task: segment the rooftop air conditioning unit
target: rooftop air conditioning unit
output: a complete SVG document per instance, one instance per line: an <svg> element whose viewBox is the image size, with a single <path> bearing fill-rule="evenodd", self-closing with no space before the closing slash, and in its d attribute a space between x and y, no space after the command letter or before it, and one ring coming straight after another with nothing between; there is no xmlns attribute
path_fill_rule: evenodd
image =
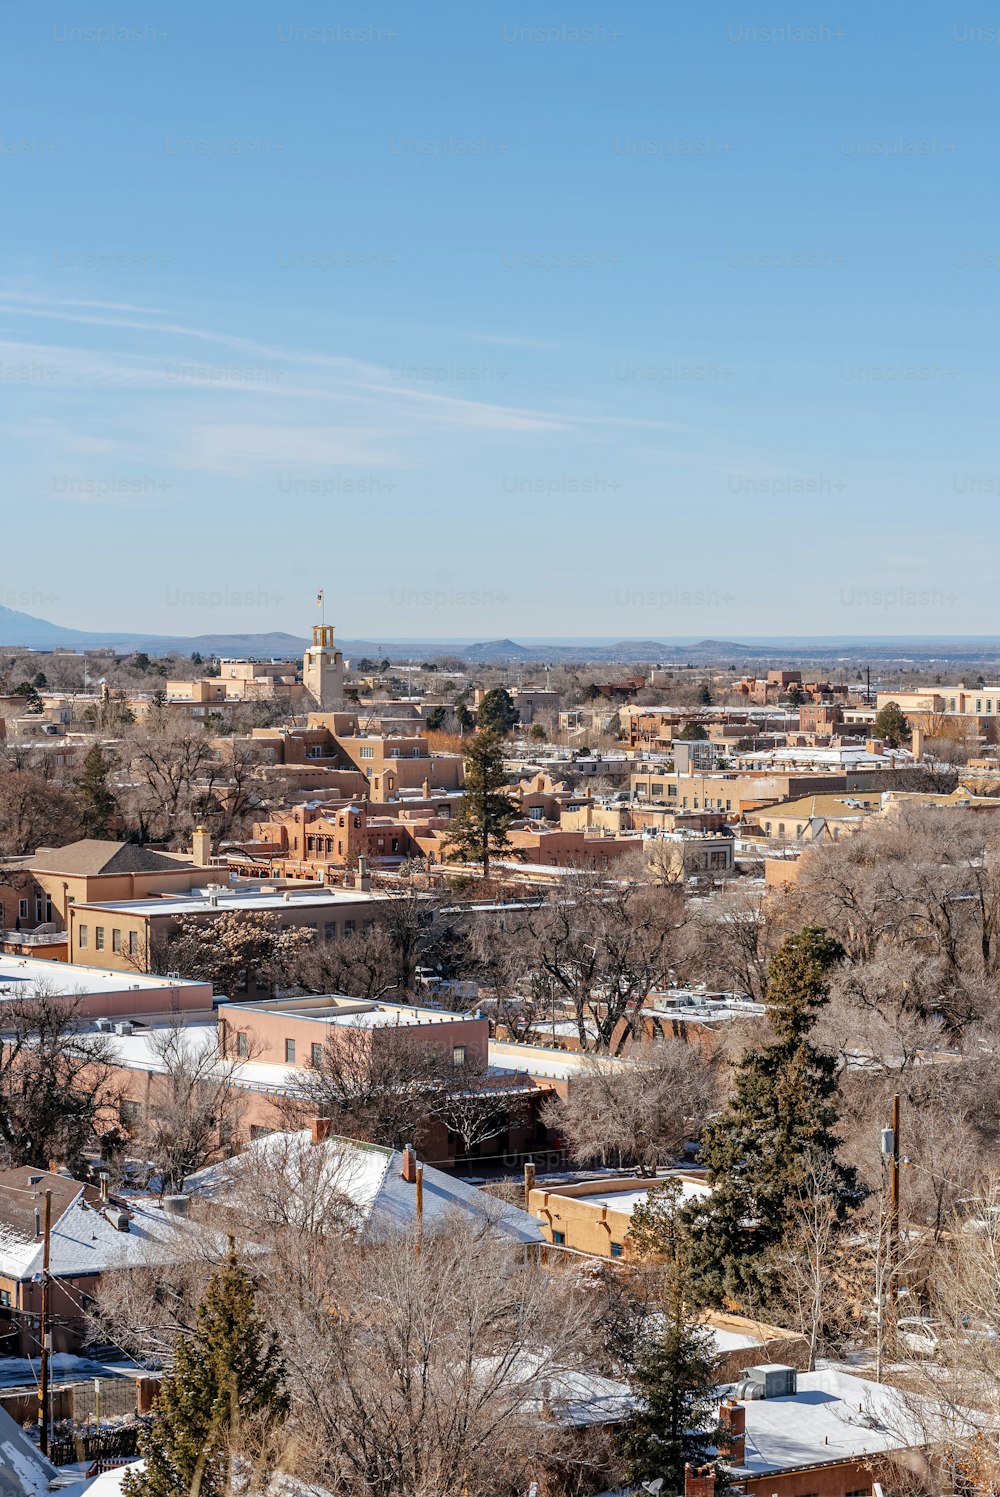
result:
<svg viewBox="0 0 1000 1497"><path fill-rule="evenodd" d="M111 1018L101 1016L95 1020L95 1025L96 1029L103 1032L110 1032L113 1026Z"/></svg>
<svg viewBox="0 0 1000 1497"><path fill-rule="evenodd" d="M737 1398L750 1399L768 1399L795 1396L797 1389L797 1373L795 1369L785 1364L762 1364L745 1370L743 1377L737 1385Z"/></svg>
<svg viewBox="0 0 1000 1497"><path fill-rule="evenodd" d="M114 1028L116 1035L123 1036L127 1036L133 1034L134 1030L134 1024L130 1021L120 1021L115 1023Z"/></svg>

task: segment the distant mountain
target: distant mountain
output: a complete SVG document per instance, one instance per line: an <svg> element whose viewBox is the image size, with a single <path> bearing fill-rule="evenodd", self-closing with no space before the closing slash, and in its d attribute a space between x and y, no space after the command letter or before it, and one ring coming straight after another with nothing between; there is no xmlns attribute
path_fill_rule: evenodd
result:
<svg viewBox="0 0 1000 1497"><path fill-rule="evenodd" d="M204 655L292 655L300 655L307 643L306 639L280 632L257 634L215 634L192 636L172 636L75 630L4 607L0 607L0 647L17 647L45 651L56 649L109 649L119 653L141 651L154 655L200 652Z"/></svg>
<svg viewBox="0 0 1000 1497"><path fill-rule="evenodd" d="M762 668L793 664L880 661L904 661L925 665L936 662L997 664L1000 642L996 637L789 637L743 640L631 640L604 643L592 640L538 640L526 646L508 638L480 642L468 640L339 640L339 646L350 659L390 657L395 662L417 662L451 655L472 664L597 663L629 665L669 662L695 667L713 665ZM308 640L285 632L184 635L165 635L74 630L0 605L0 648L95 650L103 648L124 654L140 651L153 655L188 654L295 658L303 652Z"/></svg>

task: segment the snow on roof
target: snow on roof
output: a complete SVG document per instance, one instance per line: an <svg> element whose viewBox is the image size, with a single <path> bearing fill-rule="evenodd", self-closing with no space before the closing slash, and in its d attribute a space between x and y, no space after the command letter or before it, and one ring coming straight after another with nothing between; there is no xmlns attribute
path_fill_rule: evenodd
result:
<svg viewBox="0 0 1000 1497"><path fill-rule="evenodd" d="M99 1207L86 1203L82 1184L78 1196L53 1223L51 1234L50 1271L55 1278L69 1278L97 1274L114 1268L135 1267L149 1263L182 1261L191 1255L191 1232L201 1230L167 1213L151 1201L128 1201L129 1230L121 1232ZM41 1273L43 1249L42 1238L24 1237L6 1224L0 1225L0 1275L17 1280L25 1280Z"/></svg>
<svg viewBox="0 0 1000 1497"><path fill-rule="evenodd" d="M275 1133L253 1142L243 1154L193 1174L185 1184L189 1190L223 1200L237 1188L244 1177L265 1165L278 1166L289 1181L285 1208L293 1217L296 1195L301 1192L303 1210L314 1210L316 1189L346 1204L356 1218L357 1230L368 1240L377 1241L395 1231L408 1229L416 1220L416 1187L402 1177L403 1156L398 1150L338 1137L314 1145L310 1129L291 1133ZM432 1166L424 1166L423 1217L426 1226L442 1225L456 1211L494 1222L501 1234L523 1243L543 1243L542 1231L533 1217Z"/></svg>
<svg viewBox="0 0 1000 1497"><path fill-rule="evenodd" d="M873 1455L909 1446L923 1445L945 1430L943 1413L930 1400L907 1394L892 1386L873 1383L833 1368L798 1374L796 1395L745 1401L746 1425L745 1461L739 1469L756 1474Z"/></svg>
<svg viewBox="0 0 1000 1497"><path fill-rule="evenodd" d="M558 1050L513 1042L493 1041L489 1040L489 1064L491 1069L498 1071L512 1071L543 1079L567 1079L585 1070L593 1063L594 1057L583 1052ZM601 1056L601 1065L630 1065L626 1058Z"/></svg>
<svg viewBox="0 0 1000 1497"><path fill-rule="evenodd" d="M166 989L170 987L198 987L204 984L185 979L155 976L124 970L112 970L0 953L0 997L25 997L28 988L36 984L54 993L75 994L90 994L138 990L146 992Z"/></svg>
<svg viewBox="0 0 1000 1497"><path fill-rule="evenodd" d="M222 885L217 893L200 888L170 896L151 896L147 898L130 900L77 902L76 909L115 910L136 914L180 916L214 910L227 911L274 911L292 909L331 909L342 905L384 900L385 896L376 892L354 889L314 888L310 890L266 891L230 889Z"/></svg>
<svg viewBox="0 0 1000 1497"><path fill-rule="evenodd" d="M631 1215L637 1206L646 1204L648 1193L647 1186L632 1190L614 1190L603 1193L592 1194L588 1193L575 1197L596 1207L604 1208ZM676 1174L669 1177L680 1182L680 1197L682 1201L710 1196L712 1188L706 1183L681 1174Z"/></svg>
<svg viewBox="0 0 1000 1497"><path fill-rule="evenodd" d="M5 1409L0 1409L0 1488L7 1497L42 1497L48 1493L50 1484L59 1474L56 1467L34 1445Z"/></svg>

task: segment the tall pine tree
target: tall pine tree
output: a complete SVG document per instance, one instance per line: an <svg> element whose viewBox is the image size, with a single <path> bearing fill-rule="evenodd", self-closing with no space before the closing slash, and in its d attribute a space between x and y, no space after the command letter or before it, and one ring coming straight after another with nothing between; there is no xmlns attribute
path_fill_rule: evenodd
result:
<svg viewBox="0 0 1000 1497"><path fill-rule="evenodd" d="M239 1264L232 1243L225 1261L210 1281L197 1309L195 1333L179 1341L173 1368L163 1380L156 1403L154 1422L139 1442L145 1468L124 1478L124 1497L218 1497L231 1490L233 1455L251 1453L268 1426L281 1421L287 1411L283 1366L274 1344L255 1308L253 1282Z"/></svg>
<svg viewBox="0 0 1000 1497"><path fill-rule="evenodd" d="M693 1261L700 1273L704 1297L717 1302L727 1297L756 1302L767 1296L771 1269L768 1254L787 1237L810 1177L822 1171L834 1198L841 1222L865 1196L853 1168L841 1162L838 1155L835 1057L814 1045L811 1037L820 1011L828 1000L830 970L844 957L843 947L820 929L808 927L787 939L771 961L768 1011L773 1041L748 1051L737 1066L733 1091L726 1109L706 1130L701 1152L713 1189L710 1198L687 1207Z"/></svg>
<svg viewBox="0 0 1000 1497"><path fill-rule="evenodd" d="M692 1286L686 1251L687 1226L680 1208L680 1186L674 1179L650 1191L650 1206L638 1208L629 1233L642 1253L652 1248L664 1261L664 1285L660 1310L636 1346L630 1383L642 1404L623 1437L623 1453L628 1461L630 1479L635 1483L664 1478L664 1494L683 1492L686 1462L699 1467L712 1462L720 1433L717 1412L718 1360L710 1330L691 1319Z"/></svg>
<svg viewBox="0 0 1000 1497"><path fill-rule="evenodd" d="M110 838L117 811L117 802L108 782L111 765L99 742L95 742L85 756L80 775L76 782L76 790L80 811L81 828L84 836L90 838L105 839Z"/></svg>
<svg viewBox="0 0 1000 1497"><path fill-rule="evenodd" d="M488 876L490 857L509 848L507 829L516 809L504 788L507 782L502 740L496 733L479 731L464 749L465 773L464 794L448 832L447 843L454 853L482 864L484 876Z"/></svg>

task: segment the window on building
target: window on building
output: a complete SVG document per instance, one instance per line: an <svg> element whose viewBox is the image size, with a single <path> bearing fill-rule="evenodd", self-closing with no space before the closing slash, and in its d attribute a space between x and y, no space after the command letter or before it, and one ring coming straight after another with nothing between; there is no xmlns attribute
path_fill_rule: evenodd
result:
<svg viewBox="0 0 1000 1497"><path fill-rule="evenodd" d="M0 1308L10 1308L12 1305L12 1298L10 1290L0 1290Z"/></svg>
<svg viewBox="0 0 1000 1497"><path fill-rule="evenodd" d="M81 949L87 948L89 941L89 933L87 925L79 925L77 928L78 944Z"/></svg>
<svg viewBox="0 0 1000 1497"><path fill-rule="evenodd" d="M129 932L128 939L128 945L129 955L133 957L138 954L138 932L133 930Z"/></svg>
<svg viewBox="0 0 1000 1497"><path fill-rule="evenodd" d="M293 1039L286 1039L284 1046L285 1064L294 1064L296 1060L296 1041Z"/></svg>
<svg viewBox="0 0 1000 1497"><path fill-rule="evenodd" d="M117 928L112 928L112 950L116 953L120 953L122 948L121 935L121 931Z"/></svg>
<svg viewBox="0 0 1000 1497"><path fill-rule="evenodd" d="M324 923L324 938L327 940L335 940L337 932L336 922L329 921Z"/></svg>
<svg viewBox="0 0 1000 1497"><path fill-rule="evenodd" d="M103 927L99 926L95 928L95 946L97 950L103 950L105 942L105 932Z"/></svg>
<svg viewBox="0 0 1000 1497"><path fill-rule="evenodd" d="M119 1110L122 1121L127 1126L133 1126L141 1123L143 1114L141 1104L134 1101L124 1100L119 1105Z"/></svg>
<svg viewBox="0 0 1000 1497"><path fill-rule="evenodd" d="M552 1238L555 1245L563 1245L565 1242L565 1233L561 1231L553 1230Z"/></svg>
<svg viewBox="0 0 1000 1497"><path fill-rule="evenodd" d="M249 1057L249 1038L246 1032L240 1031L237 1037L237 1056L244 1059Z"/></svg>
<svg viewBox="0 0 1000 1497"><path fill-rule="evenodd" d="M320 1069L322 1064L322 1044L314 1042L311 1046L310 1054L311 1058L311 1065L316 1069Z"/></svg>
<svg viewBox="0 0 1000 1497"><path fill-rule="evenodd" d="M344 936L354 935L356 926L354 919L346 919L344 922Z"/></svg>
<svg viewBox="0 0 1000 1497"><path fill-rule="evenodd" d="M610 1254L613 1259L620 1258L622 1255L623 1245L620 1243L612 1242L610 1245Z"/></svg>
<svg viewBox="0 0 1000 1497"><path fill-rule="evenodd" d="M456 1067L464 1067L466 1063L466 1047L463 1045L453 1047L453 1065Z"/></svg>
<svg viewBox="0 0 1000 1497"><path fill-rule="evenodd" d="M41 922L43 915L43 902L41 896L37 896L35 900L35 918L37 922Z"/></svg>
<svg viewBox="0 0 1000 1497"><path fill-rule="evenodd" d="M22 919L28 919L28 899L19 899L19 917Z"/></svg>

